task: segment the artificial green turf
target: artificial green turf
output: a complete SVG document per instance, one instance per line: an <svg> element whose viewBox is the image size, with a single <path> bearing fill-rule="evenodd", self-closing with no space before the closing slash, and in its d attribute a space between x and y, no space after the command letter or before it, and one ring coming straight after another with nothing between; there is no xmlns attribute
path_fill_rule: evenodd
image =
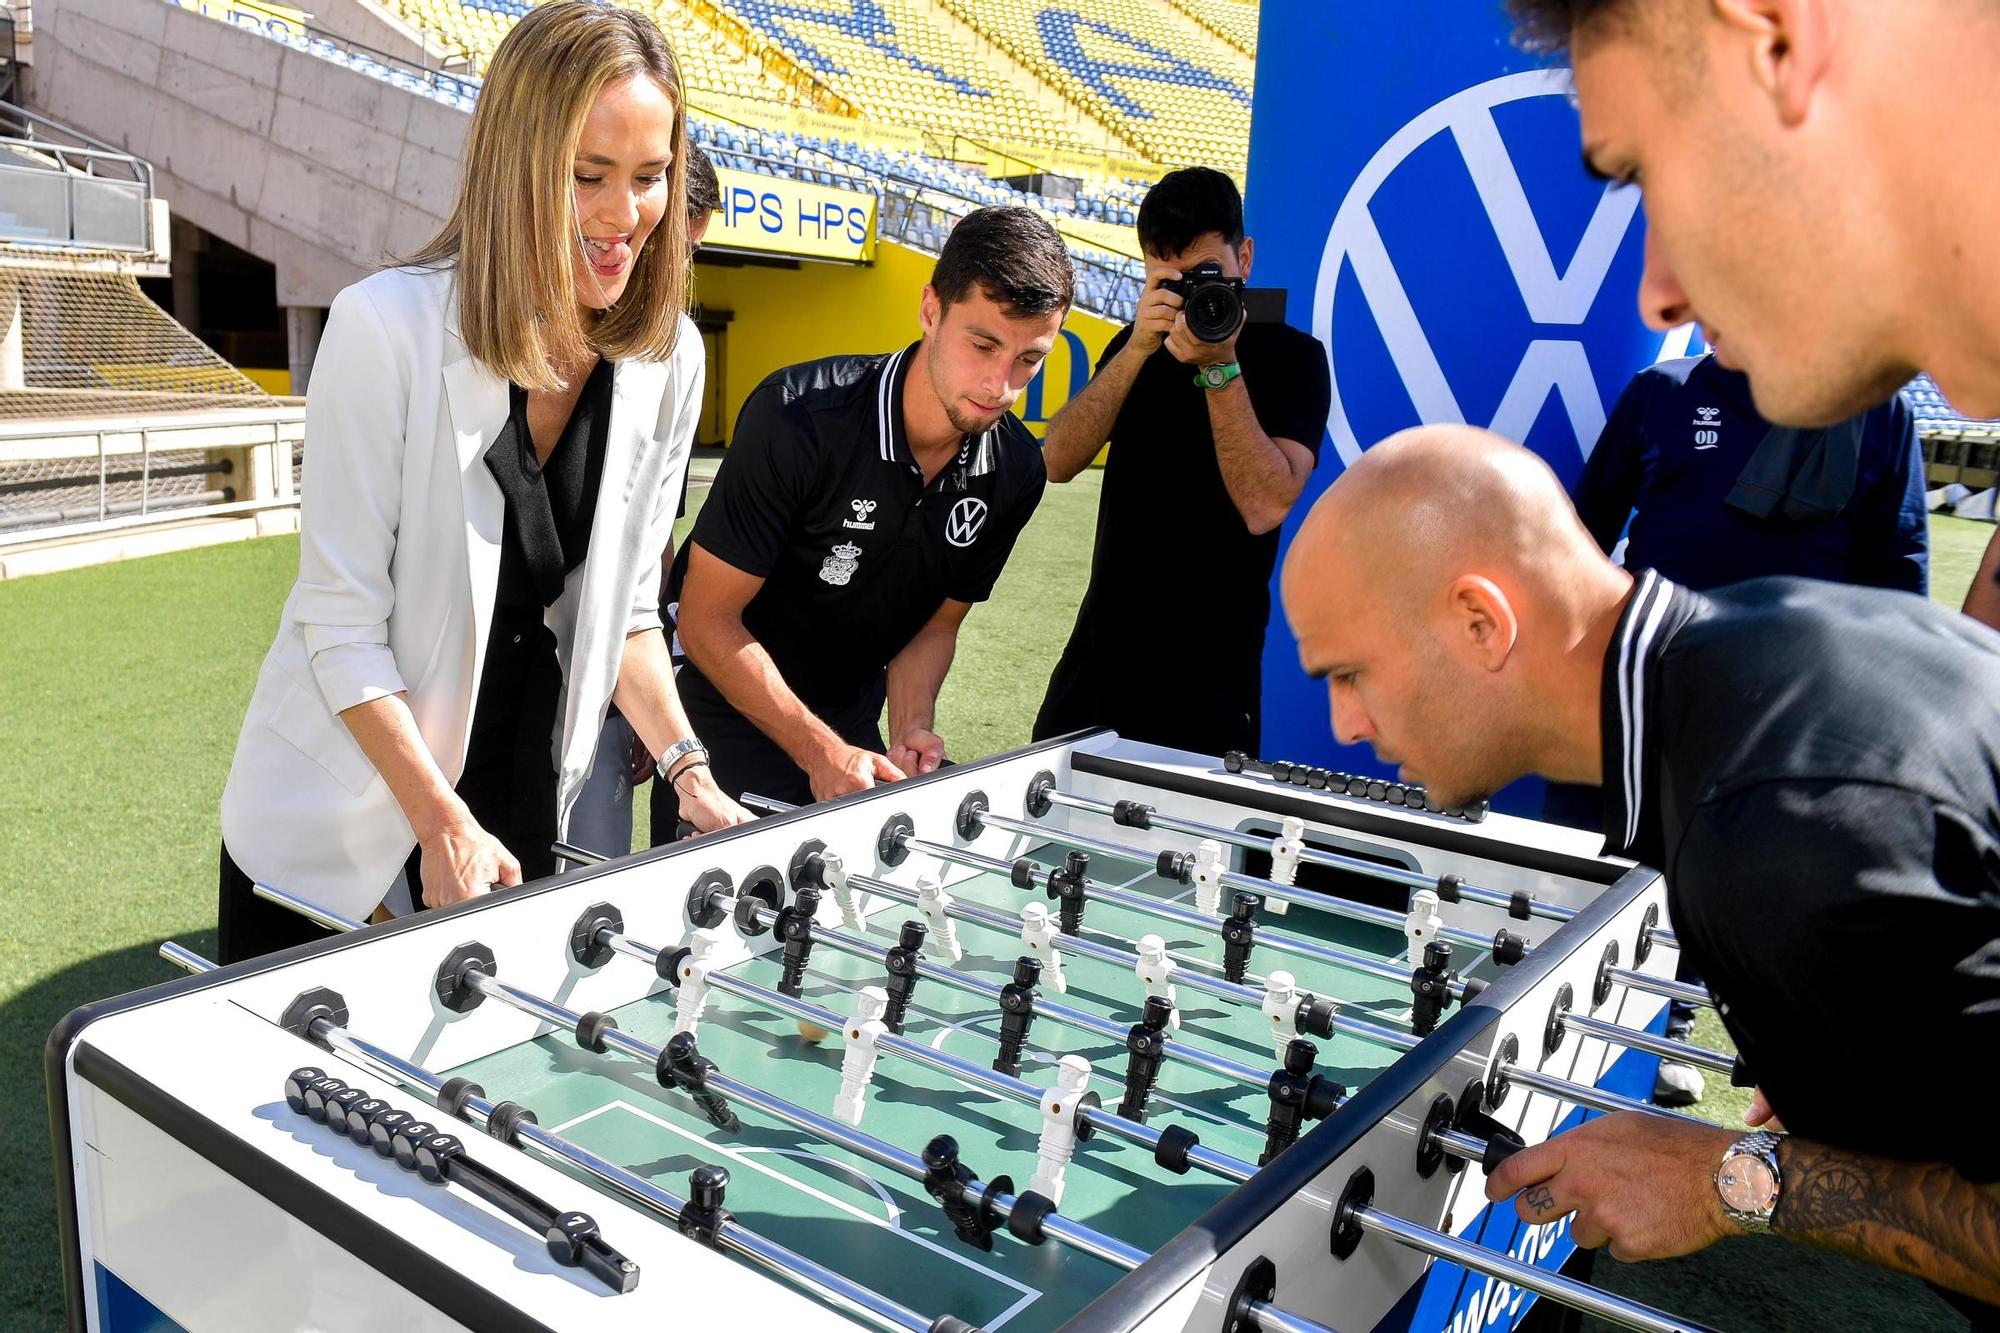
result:
<svg viewBox="0 0 2000 1333"><path fill-rule="evenodd" d="M213 953L218 800L240 719L297 563L297 539L277 538L0 583L0 715L6 729L0 787L0 1121L11 1146L0 1161L0 1328L57 1328L63 1310L42 1077L43 1038L70 1008L169 978L173 971L154 956L164 938ZM1098 478L1095 473L1050 490L990 603L971 613L940 707L939 726L955 758L971 758L1023 743L1087 579ZM1605 1284L1725 1327L1954 1327L1943 1306L1916 1285L1776 1242L1740 1241L1670 1265L1600 1266ZM1956 607L1992 528L1964 520L1934 519L1934 598ZM1700 1031L1704 1044L1726 1046L1718 1029ZM1709 1107L1728 1105L1727 1090L1716 1091Z"/></svg>

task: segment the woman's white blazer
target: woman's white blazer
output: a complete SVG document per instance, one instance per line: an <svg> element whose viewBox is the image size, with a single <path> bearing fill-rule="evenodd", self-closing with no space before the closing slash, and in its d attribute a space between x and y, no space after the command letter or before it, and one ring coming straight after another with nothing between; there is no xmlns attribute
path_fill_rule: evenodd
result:
<svg viewBox="0 0 2000 1333"><path fill-rule="evenodd" d="M459 336L453 272L394 269L376 273L335 297L313 368L307 405L299 573L255 686L222 800L222 840L241 870L349 917L365 917L383 897L416 843L409 822L338 714L368 700L404 692L424 742L449 781L461 775L493 609L503 530L504 497L483 459L510 415L508 384L472 358ZM705 362L698 332L684 316L675 351L665 362L626 361L616 365L605 457L588 553L547 613L566 680L558 734L550 739L558 772L559 830L586 776L629 633L658 628L659 561L669 538L701 400Z"/></svg>

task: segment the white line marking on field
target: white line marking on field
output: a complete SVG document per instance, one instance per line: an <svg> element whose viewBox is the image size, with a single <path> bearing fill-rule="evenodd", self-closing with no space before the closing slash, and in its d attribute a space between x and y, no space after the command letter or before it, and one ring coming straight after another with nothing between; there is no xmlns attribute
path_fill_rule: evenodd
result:
<svg viewBox="0 0 2000 1333"><path fill-rule="evenodd" d="M981 1325L988 1330L998 1329L1044 1293L953 1249L949 1249L921 1235L903 1229L895 1223L827 1194L815 1187L752 1159L748 1151L708 1139L620 1099L616 1099L553 1128L550 1132L559 1134L613 1109L621 1109L657 1127L700 1146L718 1151L742 1166L787 1185L869 1225L882 1228L956 1264L982 1274L1022 1295L997 1317Z"/></svg>
<svg viewBox="0 0 2000 1333"><path fill-rule="evenodd" d="M857 1166L836 1160L814 1150L747 1145L736 1150L742 1153L769 1153L819 1163L850 1176L878 1196L884 1205L886 1222L900 1228L901 1211L884 1185Z"/></svg>

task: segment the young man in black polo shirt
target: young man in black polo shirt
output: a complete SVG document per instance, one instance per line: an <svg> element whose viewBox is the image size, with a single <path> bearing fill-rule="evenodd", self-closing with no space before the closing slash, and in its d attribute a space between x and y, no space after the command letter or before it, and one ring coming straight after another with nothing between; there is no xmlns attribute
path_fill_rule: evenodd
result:
<svg viewBox="0 0 2000 1333"><path fill-rule="evenodd" d="M748 791L798 802L820 800L937 768L946 754L935 720L936 697L954 656L957 629L973 603L986 599L1040 497L1046 476L1038 444L1009 409L1047 356L1073 299L1073 272L1063 241L1049 224L1025 208L987 208L971 213L954 227L921 300L922 339L893 355L834 357L780 370L751 393L738 416L733 442L671 577L678 638L688 660L677 679L690 720L709 752L718 784L734 797ZM886 751L877 723L886 697L891 739Z"/></svg>
<svg viewBox="0 0 2000 1333"><path fill-rule="evenodd" d="M1205 342L1189 334L1181 295L1162 286L1205 261L1215 261L1227 277L1248 278L1255 248L1244 232L1242 201L1233 181L1216 170L1191 168L1168 173L1147 193L1136 222L1148 276L1135 321L1107 344L1092 382L1050 422L1044 451L1051 479L1065 483L1080 473L1108 442L1089 587L1033 729L1036 740L1095 725L1111 727L1128 737L1207 754L1258 747L1262 656L1279 527L1314 467L1329 409L1331 380L1323 347L1311 336L1279 323L1247 323L1222 342ZM1186 671L1133 670L1135 657L1162 643L1162 636L1185 636Z"/></svg>
<svg viewBox="0 0 2000 1333"><path fill-rule="evenodd" d="M1604 1116L1514 1156L1487 1179L1489 1198L1518 1192L1521 1217L1542 1224L1574 1211L1573 1237L1626 1259L1678 1256L1740 1231L1771 1231L1915 1274L1959 1295L1978 1322L2000 1301L2000 1147L1965 1080L2000 1048L2000 637L1919 597L1806 579L1766 578L1703 594L1612 566L1574 515L1552 471L1529 451L1468 427L1424 427L1367 450L1310 513L1288 555L1282 590L1307 672L1327 680L1333 730L1342 743L1366 742L1447 804L1464 804L1528 773L1604 786L1608 850L1661 868L1684 953L1702 973L1783 1134L1738 1132L1635 1113Z"/></svg>

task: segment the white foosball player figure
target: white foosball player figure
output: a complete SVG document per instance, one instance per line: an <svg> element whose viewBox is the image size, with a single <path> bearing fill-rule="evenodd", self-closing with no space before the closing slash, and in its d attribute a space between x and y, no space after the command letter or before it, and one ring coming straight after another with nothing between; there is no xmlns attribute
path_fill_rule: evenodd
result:
<svg viewBox="0 0 2000 1333"><path fill-rule="evenodd" d="M1067 981L1062 969L1062 959L1057 944L1060 932L1046 905L1041 903L1030 903L1021 910L1021 941L1028 953L1042 963L1041 984L1052 988L1059 993L1067 993Z"/></svg>
<svg viewBox="0 0 2000 1333"><path fill-rule="evenodd" d="M695 1034L705 1008L709 988L707 978L721 941L719 933L714 928L702 928L694 931L690 939L688 956L680 963L677 997L675 1033Z"/></svg>
<svg viewBox="0 0 2000 1333"><path fill-rule="evenodd" d="M878 986L867 986L859 992L856 1014L845 1030L846 1043L841 1072L841 1088L834 1103L833 1116L852 1126L859 1127L863 1117L867 1089L870 1085L878 1057L877 1040L888 1031L883 1019L888 1003L887 991Z"/></svg>
<svg viewBox="0 0 2000 1333"><path fill-rule="evenodd" d="M1405 932L1408 943L1408 957L1415 962L1422 959L1425 946L1442 932L1445 923L1439 911L1439 898L1434 890L1417 890L1412 896L1411 907L1405 921Z"/></svg>
<svg viewBox="0 0 2000 1333"><path fill-rule="evenodd" d="M1288 886L1294 886L1303 846L1304 822L1296 816L1286 816L1282 821L1280 834L1272 843L1272 862L1269 878L1276 883ZM1288 900L1267 894L1263 904L1263 910L1275 915L1286 914L1289 909Z"/></svg>
<svg viewBox="0 0 2000 1333"><path fill-rule="evenodd" d="M1214 916L1220 913L1224 867L1221 843L1205 838L1196 845L1193 869L1197 909L1207 915Z"/></svg>
<svg viewBox="0 0 2000 1333"><path fill-rule="evenodd" d="M1172 1009L1167 1026L1176 1030L1181 1027L1177 1006L1176 990L1171 980L1176 968L1174 960L1168 955L1164 939L1156 934L1147 934L1138 941L1135 971L1147 997L1158 996L1164 997Z"/></svg>
<svg viewBox="0 0 2000 1333"><path fill-rule="evenodd" d="M963 950L956 935L956 924L949 911L956 900L944 889L940 877L927 873L919 877L917 888L917 905L928 925L925 946L927 951L944 956L954 965L963 960Z"/></svg>
<svg viewBox="0 0 2000 1333"><path fill-rule="evenodd" d="M1066 1169L1074 1155L1076 1140L1076 1106L1091 1075L1091 1067L1084 1057L1072 1054L1060 1059L1054 1085L1045 1092L1040 1102L1042 1124L1038 1146L1039 1159L1028 1188L1059 1206L1063 1196Z"/></svg>
<svg viewBox="0 0 2000 1333"><path fill-rule="evenodd" d="M1268 1021L1275 1054L1280 1064L1284 1062L1289 1044L1296 1038L1299 995L1294 974L1280 970L1269 973L1266 977L1262 1011Z"/></svg>
<svg viewBox="0 0 2000 1333"><path fill-rule="evenodd" d="M821 853L821 880L831 892L838 907L845 927L850 930L861 930L865 926L858 909L855 892L849 882L843 859L835 852L829 850Z"/></svg>

